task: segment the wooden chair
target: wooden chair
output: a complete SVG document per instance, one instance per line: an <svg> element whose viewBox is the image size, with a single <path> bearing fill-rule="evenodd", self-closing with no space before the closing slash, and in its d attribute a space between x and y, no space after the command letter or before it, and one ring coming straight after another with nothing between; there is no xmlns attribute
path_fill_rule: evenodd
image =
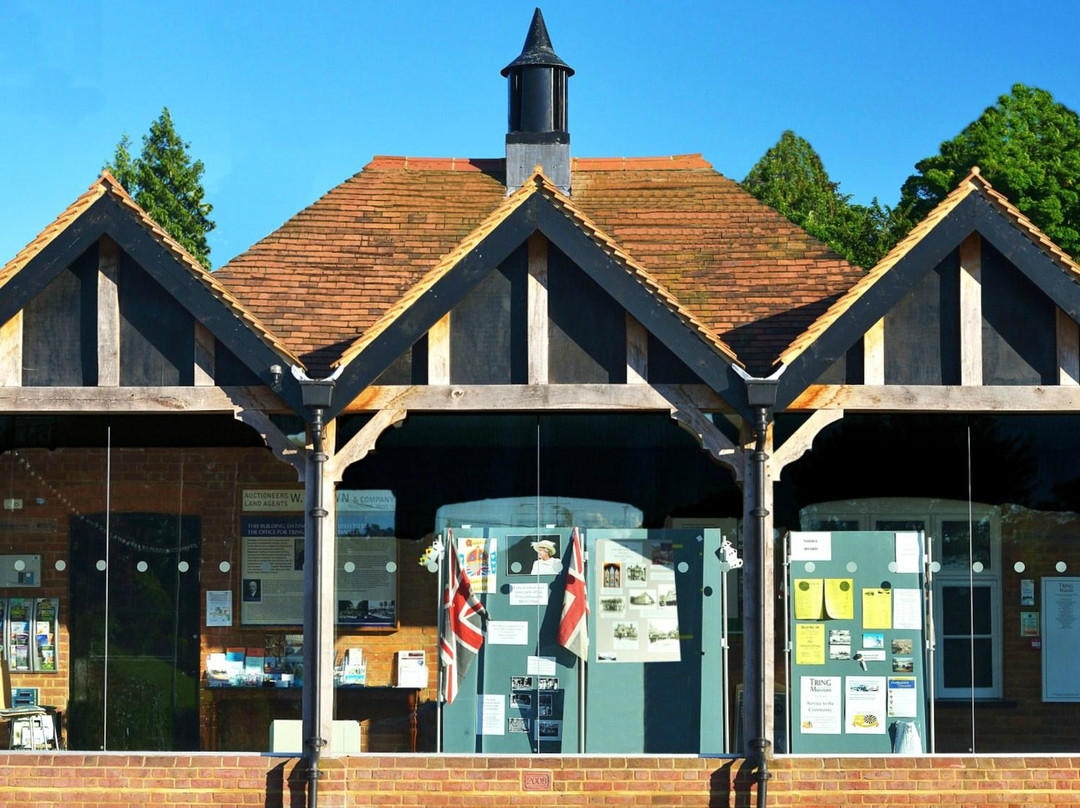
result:
<svg viewBox="0 0 1080 808"><path fill-rule="evenodd" d="M57 728L52 714L46 707L39 705L27 705L13 706L11 702L11 690L10 671L6 657L0 654L0 720L8 723L9 749L58 749ZM17 729L23 730L17 733Z"/></svg>

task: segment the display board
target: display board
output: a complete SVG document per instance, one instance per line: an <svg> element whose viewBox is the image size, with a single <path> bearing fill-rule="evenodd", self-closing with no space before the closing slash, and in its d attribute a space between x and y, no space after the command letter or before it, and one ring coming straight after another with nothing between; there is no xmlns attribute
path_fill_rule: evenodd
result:
<svg viewBox="0 0 1080 808"><path fill-rule="evenodd" d="M589 662L584 673L577 657L556 643L566 575L561 559L567 558L572 527L516 528L471 525L454 528L454 541L491 618L486 642L454 702L443 709L443 750L447 752L528 753L563 753L724 752L725 737L722 580L721 530L580 529L586 560L590 643ZM553 561L538 558L541 545Z"/></svg>
<svg viewBox="0 0 1080 808"><path fill-rule="evenodd" d="M792 753L857 754L928 751L925 639L926 614L924 541L921 532L807 532L788 535L788 609L791 677Z"/></svg>
<svg viewBox="0 0 1080 808"><path fill-rule="evenodd" d="M241 519L240 616L242 625L301 625L303 617L303 578L305 543L302 489L252 489L243 491L242 507L245 514ZM395 537L395 496L390 490L341 490L337 492L336 584L337 624L359 628L395 626L397 622L397 541Z"/></svg>
<svg viewBox="0 0 1080 808"><path fill-rule="evenodd" d="M1076 673L1080 666L1080 578L1075 577L1063 578L1042 578L1042 615L1043 635L1042 648L1043 702L1069 702L1080 701L1080 678Z"/></svg>

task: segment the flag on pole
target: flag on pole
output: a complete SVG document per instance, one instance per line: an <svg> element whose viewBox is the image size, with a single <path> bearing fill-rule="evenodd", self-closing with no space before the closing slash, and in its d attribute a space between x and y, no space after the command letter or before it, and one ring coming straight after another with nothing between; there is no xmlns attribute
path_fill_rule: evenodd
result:
<svg viewBox="0 0 1080 808"><path fill-rule="evenodd" d="M452 703L471 664L478 654L484 642L484 632L488 615L483 605L473 591L466 571L461 567L452 532L447 530L446 559L447 578L443 601L443 621L440 642L440 655L443 665L443 673L440 698L447 703Z"/></svg>
<svg viewBox="0 0 1080 808"><path fill-rule="evenodd" d="M578 529L574 527L571 538L571 553L563 599L562 611L557 638L559 643L584 661L587 657L589 643L587 621L589 611L586 586L583 554Z"/></svg>

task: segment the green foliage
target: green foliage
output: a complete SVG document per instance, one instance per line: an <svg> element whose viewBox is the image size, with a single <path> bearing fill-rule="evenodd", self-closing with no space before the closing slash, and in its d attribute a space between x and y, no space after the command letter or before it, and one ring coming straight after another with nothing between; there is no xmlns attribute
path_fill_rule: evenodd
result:
<svg viewBox="0 0 1080 808"><path fill-rule="evenodd" d="M784 132L778 142L766 152L741 183L752 195L772 207L854 264L865 267L872 267L892 244L889 235L893 212L875 199L869 206L851 204L849 195L840 193L839 184L831 181L818 154L807 141L789 130Z"/></svg>
<svg viewBox="0 0 1080 808"><path fill-rule="evenodd" d="M1050 92L1016 83L1008 95L1003 95L955 137L942 143L938 154L919 161L915 167L917 172L904 183L898 208L903 216L898 229L905 230L917 223L939 202L963 180L973 166L979 166L983 176L1064 250L1074 256L1080 253L1080 117L1071 109L1054 101Z"/></svg>
<svg viewBox="0 0 1080 808"><path fill-rule="evenodd" d="M216 225L208 218L213 206L204 201L205 192L201 182L205 167L201 160L192 161L188 151L189 144L183 141L176 132L168 108L163 108L161 115L151 124L149 133L142 138L142 150L139 156L133 158L130 151L130 139L124 134L117 146L113 161L105 165L145 211L195 258L208 269L210 248L206 236Z"/></svg>

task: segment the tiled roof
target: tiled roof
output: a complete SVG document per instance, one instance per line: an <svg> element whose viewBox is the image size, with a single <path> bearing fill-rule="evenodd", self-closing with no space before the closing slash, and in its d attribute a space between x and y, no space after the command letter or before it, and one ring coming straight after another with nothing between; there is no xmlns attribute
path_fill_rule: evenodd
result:
<svg viewBox="0 0 1080 808"><path fill-rule="evenodd" d="M769 369L778 354L863 273L711 168L698 154L657 158L572 160L572 194L565 211L602 246L632 268L689 323L702 327L717 345L726 343L753 372ZM503 161L380 157L215 273L317 372L330 367L424 279L454 261L455 250L507 202Z"/></svg>
<svg viewBox="0 0 1080 808"><path fill-rule="evenodd" d="M107 195L131 212L139 224L190 273L206 287L273 350L289 362L299 363L299 359L278 340L254 314L242 304L208 271L146 214L109 171L105 170L97 180L33 240L0 270L0 289L5 285L51 242L69 227L98 200Z"/></svg>
<svg viewBox="0 0 1080 808"><path fill-rule="evenodd" d="M537 193L544 196L559 208L605 252L612 257L670 310L729 361L736 361L733 351L700 322L638 264L629 257L541 173L537 172L517 190L510 194L477 228L438 263L434 269L404 295L361 337L346 349L335 364L345 365L434 284L455 266L528 199Z"/></svg>
<svg viewBox="0 0 1080 808"><path fill-rule="evenodd" d="M929 214L883 257L880 262L844 294L782 353L780 361L787 365L810 346L843 314L883 277L964 200L973 193L979 193L1018 228L1022 233L1073 278L1074 282L1080 283L1080 267L988 182L981 174L978 167L973 167L968 175Z"/></svg>

